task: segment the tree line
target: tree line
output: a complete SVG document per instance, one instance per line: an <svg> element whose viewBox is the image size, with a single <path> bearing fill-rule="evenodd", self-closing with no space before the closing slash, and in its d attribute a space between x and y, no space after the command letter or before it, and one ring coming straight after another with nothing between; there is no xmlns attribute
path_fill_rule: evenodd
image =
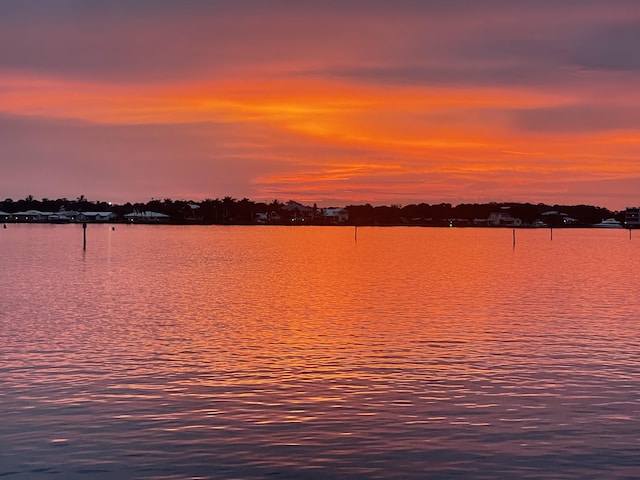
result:
<svg viewBox="0 0 640 480"><path fill-rule="evenodd" d="M557 205L522 203L503 203L492 202L481 204L463 203L455 206L449 203L430 204L424 203L404 205L374 206L370 204L345 206L348 216L347 225L427 225L440 226L471 223L475 219L486 219L492 212L507 211L513 217L521 219L524 224L530 224L541 218L550 226L566 226L563 219L568 216L576 220L575 225L590 225L612 217L623 220L624 212L615 212L602 207L587 205ZM258 214L268 214L272 220L268 223L290 224L292 214L298 216L299 212L284 211L285 204L277 200L270 202L256 202L246 198L239 200L229 196L199 201L163 199L152 199L147 202L117 204L87 199L83 194L74 199L63 198L38 200L30 195L23 199L15 200L8 198L0 202L0 210L9 213L30 210L56 212L61 210L114 212L121 219L126 214L138 211L152 211L168 215L173 223L225 224L254 224ZM322 209L314 205L307 213L307 224L323 224ZM554 210L558 214L548 214Z"/></svg>

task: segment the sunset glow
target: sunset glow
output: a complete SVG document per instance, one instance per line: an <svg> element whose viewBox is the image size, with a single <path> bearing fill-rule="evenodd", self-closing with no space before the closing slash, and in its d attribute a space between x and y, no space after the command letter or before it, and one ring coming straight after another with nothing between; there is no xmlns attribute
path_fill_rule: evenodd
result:
<svg viewBox="0 0 640 480"><path fill-rule="evenodd" d="M514 201L601 205L615 210L640 203L640 129L639 56L632 47L640 38L640 5L624 1L581 4L553 2L354 2L319 2L162 2L79 2L51 3L44 8L36 1L0 5L0 154L3 170L0 185L2 198L84 196L102 200L133 201L167 197L199 200L229 195L264 201L294 199L326 205L369 202L385 203Z"/></svg>

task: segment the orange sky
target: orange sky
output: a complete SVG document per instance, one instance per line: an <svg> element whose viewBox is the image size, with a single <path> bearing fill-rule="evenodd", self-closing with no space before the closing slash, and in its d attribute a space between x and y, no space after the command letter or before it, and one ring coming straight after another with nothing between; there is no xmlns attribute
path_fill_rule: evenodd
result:
<svg viewBox="0 0 640 480"><path fill-rule="evenodd" d="M640 91L636 89L640 75L640 3L625 1L558 2L554 1L344 1L134 2L69 1L46 4L29 0L0 5L0 198L78 197L119 202L166 198L199 200L229 195L263 201L292 199L322 205L510 201L601 205L615 210L640 203Z"/></svg>

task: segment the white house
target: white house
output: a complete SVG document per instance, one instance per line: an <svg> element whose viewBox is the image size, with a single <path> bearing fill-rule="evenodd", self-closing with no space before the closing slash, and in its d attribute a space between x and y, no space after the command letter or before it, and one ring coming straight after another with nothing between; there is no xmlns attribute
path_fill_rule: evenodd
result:
<svg viewBox="0 0 640 480"><path fill-rule="evenodd" d="M313 212L313 208L304 205L290 199L286 204L282 206L282 210L292 213L297 211L302 214L310 214Z"/></svg>
<svg viewBox="0 0 640 480"><path fill-rule="evenodd" d="M268 212L264 213L260 212L256 213L254 221L258 224L272 224L281 222L281 216L275 212Z"/></svg>
<svg viewBox="0 0 640 480"><path fill-rule="evenodd" d="M158 223L167 221L170 218L169 215L151 211L135 211L124 216L126 220L132 223Z"/></svg>
<svg viewBox="0 0 640 480"><path fill-rule="evenodd" d="M343 208L326 208L322 210L323 217L330 223L335 224L346 223L349 218L349 214L347 210Z"/></svg>
<svg viewBox="0 0 640 480"><path fill-rule="evenodd" d="M81 222L104 222L115 221L117 218L117 214L110 212L80 212L77 216L77 220Z"/></svg>
<svg viewBox="0 0 640 480"><path fill-rule="evenodd" d="M282 206L282 210L286 212L289 216L290 221L293 223L305 223L313 218L315 209L311 207L306 206L294 201L290 200L286 204Z"/></svg>
<svg viewBox="0 0 640 480"><path fill-rule="evenodd" d="M22 222L44 222L48 221L49 216L53 214L53 212L45 212L37 210L29 210L25 211L17 212L12 215L17 221Z"/></svg>
<svg viewBox="0 0 640 480"><path fill-rule="evenodd" d="M513 217L509 213L505 211L499 212L494 212L489 215L488 221L488 225L495 226L521 226L522 224L521 219Z"/></svg>

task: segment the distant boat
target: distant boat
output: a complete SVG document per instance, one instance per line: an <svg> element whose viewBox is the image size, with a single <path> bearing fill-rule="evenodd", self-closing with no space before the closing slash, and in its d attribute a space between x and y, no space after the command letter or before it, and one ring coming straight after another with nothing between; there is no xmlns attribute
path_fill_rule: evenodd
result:
<svg viewBox="0 0 640 480"><path fill-rule="evenodd" d="M546 223L538 219L533 222L531 226L534 228L544 228L548 226Z"/></svg>
<svg viewBox="0 0 640 480"><path fill-rule="evenodd" d="M614 228L619 229L623 228L622 224L618 221L613 218L609 218L609 219L602 220L601 222L593 225L593 227L602 228Z"/></svg>

